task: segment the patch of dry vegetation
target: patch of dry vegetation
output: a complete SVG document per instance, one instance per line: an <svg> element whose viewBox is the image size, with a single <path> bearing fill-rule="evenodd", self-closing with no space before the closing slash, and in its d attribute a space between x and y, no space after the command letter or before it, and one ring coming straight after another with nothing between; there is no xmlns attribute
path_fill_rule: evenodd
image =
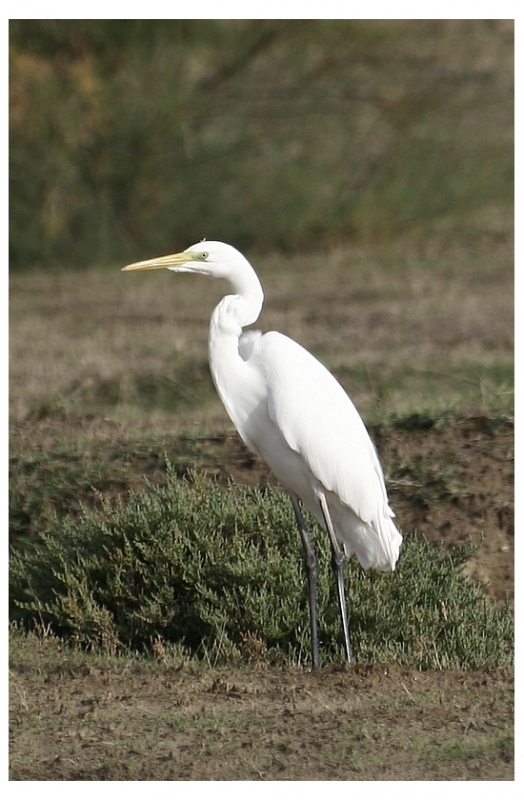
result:
<svg viewBox="0 0 524 800"><path fill-rule="evenodd" d="M513 672L507 669L465 673L446 671L418 673L391 665L332 666L315 674L296 668L273 670L261 668L219 669L167 660L153 664L118 660L71 651L52 639L18 636L13 643L11 691L11 780L129 780L360 781L405 780L513 781Z"/></svg>
<svg viewBox="0 0 524 800"><path fill-rule="evenodd" d="M505 247L485 255L442 250L433 255L418 253L413 245L403 248L345 248L323 255L253 258L266 292L266 306L257 325L265 330L276 329L293 337L334 370L365 417L456 407L498 412L513 408L513 317L511 252ZM11 413L14 420L47 415L46 407L100 414L118 424L172 432L225 419L209 379L207 367L207 331L210 313L226 287L201 279L167 274L121 275L116 266L113 271L102 269L17 274L11 280Z"/></svg>

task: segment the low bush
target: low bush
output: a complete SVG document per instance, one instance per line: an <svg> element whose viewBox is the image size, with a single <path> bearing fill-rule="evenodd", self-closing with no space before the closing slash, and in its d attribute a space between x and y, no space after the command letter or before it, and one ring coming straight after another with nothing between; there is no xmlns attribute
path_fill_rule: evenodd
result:
<svg viewBox="0 0 524 800"><path fill-rule="evenodd" d="M190 653L213 658L213 663L260 659L276 662L309 662L309 620L301 544L288 498L273 490L251 489L231 483L227 492L204 475L195 474L181 481L169 465L167 486L149 485L145 493L130 492L126 500L112 502L102 497L96 510L84 509L79 518L57 518L52 532L13 546L11 561L11 616L24 624L42 626L81 645L116 651L152 652L159 642L181 645ZM412 535L406 536L395 573L365 572L354 558L345 560L354 650L359 661L393 662L418 667L468 669L511 664L513 631L509 607L498 609L486 600L482 587L464 576L459 567L470 558L476 547L464 547L447 554ZM330 568L329 544L323 530L311 519L320 561L319 612L323 663L343 658L335 587Z"/></svg>

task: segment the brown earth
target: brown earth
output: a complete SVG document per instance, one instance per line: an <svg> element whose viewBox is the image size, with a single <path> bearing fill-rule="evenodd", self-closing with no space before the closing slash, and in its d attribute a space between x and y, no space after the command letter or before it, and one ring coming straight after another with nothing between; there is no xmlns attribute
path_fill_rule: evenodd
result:
<svg viewBox="0 0 524 800"><path fill-rule="evenodd" d="M210 780L273 781L298 780L513 780L512 712L513 670L505 669L466 673L420 673L384 665L333 666L313 673L304 670L155 668L143 665L68 669L65 655L61 667L37 678L35 673L19 670L12 681L14 699L11 720L11 780L125 780L178 781ZM40 647L53 647L44 641Z"/></svg>

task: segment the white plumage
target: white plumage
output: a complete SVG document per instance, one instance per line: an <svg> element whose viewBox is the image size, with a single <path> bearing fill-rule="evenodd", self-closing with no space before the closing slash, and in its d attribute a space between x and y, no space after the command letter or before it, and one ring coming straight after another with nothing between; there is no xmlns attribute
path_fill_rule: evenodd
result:
<svg viewBox="0 0 524 800"><path fill-rule="evenodd" d="M214 383L228 413L245 444L264 460L290 493L306 553L312 632L313 666L319 665L316 607L316 558L296 498L327 527L331 541L347 659L353 661L345 603L340 543L348 555L355 554L364 568L395 569L402 538L395 525L378 456L362 420L351 400L333 375L305 349L288 337L278 332L243 331L243 327L256 322L262 308L264 292L250 263L235 248L220 242L201 242L180 253L130 265L125 270L166 268L180 272L191 272L228 280L233 293L223 298L212 314L209 335L209 360Z"/></svg>

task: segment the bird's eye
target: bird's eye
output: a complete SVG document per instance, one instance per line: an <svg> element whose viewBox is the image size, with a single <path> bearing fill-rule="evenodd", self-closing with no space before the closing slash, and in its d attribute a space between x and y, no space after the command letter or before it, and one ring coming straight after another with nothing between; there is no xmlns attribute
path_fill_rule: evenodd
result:
<svg viewBox="0 0 524 800"><path fill-rule="evenodd" d="M206 252L202 252L200 255L200 256L202 260L206 260L208 257L208 253Z"/></svg>

